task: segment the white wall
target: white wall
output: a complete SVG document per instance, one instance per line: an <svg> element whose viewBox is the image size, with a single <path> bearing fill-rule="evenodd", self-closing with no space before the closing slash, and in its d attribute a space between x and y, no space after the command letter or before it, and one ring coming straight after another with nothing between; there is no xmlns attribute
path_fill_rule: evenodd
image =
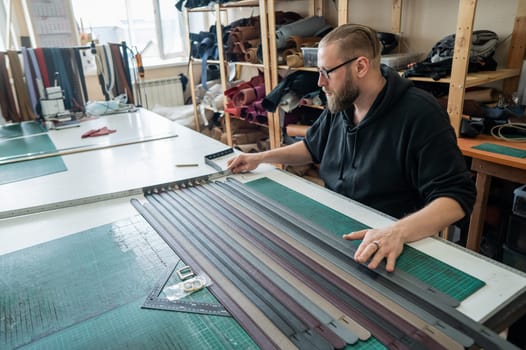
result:
<svg viewBox="0 0 526 350"><path fill-rule="evenodd" d="M421 52L425 54L430 51L431 47L444 36L455 33L458 12L459 0L403 0L402 9L402 35L403 39L402 52ZM501 41L498 48L496 58L500 66L505 67L509 45L509 37L513 30L515 14L517 7L517 0L478 0L474 25L474 30L485 29L494 31L498 34ZM349 22L369 25L379 31L391 31L391 20L392 0L349 0ZM333 1L325 1L325 10L331 18L335 18L336 14L334 10Z"/></svg>

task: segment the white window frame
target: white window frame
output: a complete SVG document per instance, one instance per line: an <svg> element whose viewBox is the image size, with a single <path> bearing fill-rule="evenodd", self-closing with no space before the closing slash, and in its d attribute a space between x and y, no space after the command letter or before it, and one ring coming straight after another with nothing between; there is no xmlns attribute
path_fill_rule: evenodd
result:
<svg viewBox="0 0 526 350"><path fill-rule="evenodd" d="M181 57L185 57L188 55L187 50L187 46L183 43L180 51L167 52L165 46L165 36L163 29L163 21L160 0L153 0L154 9L155 13L155 20L157 37L158 43L159 55L161 59L168 59ZM184 19L181 11L179 11L173 6L176 17L178 21L178 27L180 35L183 37L187 35L185 31L184 24ZM173 40L178 39L177 35L174 35Z"/></svg>
<svg viewBox="0 0 526 350"><path fill-rule="evenodd" d="M13 0L0 0L0 22L2 25L0 29L0 50L17 50L20 48L19 44L17 40L19 31L15 14L14 7L15 5Z"/></svg>

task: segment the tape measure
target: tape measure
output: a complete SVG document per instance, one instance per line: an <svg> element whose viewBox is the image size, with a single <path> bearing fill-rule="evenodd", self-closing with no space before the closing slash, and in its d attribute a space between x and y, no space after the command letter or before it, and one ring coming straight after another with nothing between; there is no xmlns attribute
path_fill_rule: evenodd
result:
<svg viewBox="0 0 526 350"><path fill-rule="evenodd" d="M169 266L163 274L147 297L141 308L148 309L152 309L170 311L176 311L209 315L222 316L231 316L229 312L219 303L198 302L186 300L177 300L171 301L165 298L159 297L164 288L176 269L177 263Z"/></svg>

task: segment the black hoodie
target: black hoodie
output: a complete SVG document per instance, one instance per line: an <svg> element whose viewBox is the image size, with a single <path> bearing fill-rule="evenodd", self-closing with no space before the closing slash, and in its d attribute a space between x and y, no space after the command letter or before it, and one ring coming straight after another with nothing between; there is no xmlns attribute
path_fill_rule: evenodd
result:
<svg viewBox="0 0 526 350"><path fill-rule="evenodd" d="M418 210L438 197L449 197L455 199L463 208L468 219L472 209L476 193L475 187L463 157L456 143L456 138L448 116L432 95L414 86L411 81L400 77L397 72L382 65L382 73L388 82L362 121L357 126L352 122L353 110L331 114L327 109L317 120L308 131L304 142L310 153L314 162L320 164L320 175L328 188L394 217L400 218Z"/></svg>

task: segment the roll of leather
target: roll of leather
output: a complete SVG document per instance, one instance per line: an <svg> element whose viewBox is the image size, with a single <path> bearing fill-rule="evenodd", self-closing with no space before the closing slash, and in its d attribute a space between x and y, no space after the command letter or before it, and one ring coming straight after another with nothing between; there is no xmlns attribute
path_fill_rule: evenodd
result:
<svg viewBox="0 0 526 350"><path fill-rule="evenodd" d="M292 55L288 55L286 58L286 63L288 67L296 68L298 67L302 67L304 66L303 55L301 54L294 54Z"/></svg>
<svg viewBox="0 0 526 350"><path fill-rule="evenodd" d="M250 104L254 101L256 100L256 90L253 88L247 88L241 90L236 94L234 95L233 100L235 106L245 106Z"/></svg>
<svg viewBox="0 0 526 350"><path fill-rule="evenodd" d="M283 50L282 55L286 60L286 57L291 55L295 55L299 53L299 51L294 48L291 48Z"/></svg>
<svg viewBox="0 0 526 350"><path fill-rule="evenodd" d="M255 100L260 100L264 98L266 94L265 91L265 85L263 84L261 84L254 87L254 88L256 96Z"/></svg>
<svg viewBox="0 0 526 350"><path fill-rule="evenodd" d="M466 100L473 100L479 102L494 102L498 100L498 95L499 95L498 91L492 88L479 88L481 89L477 89L469 90L465 91L465 96L464 96Z"/></svg>
<svg viewBox="0 0 526 350"><path fill-rule="evenodd" d="M296 35L293 35L287 39L287 46L292 48L296 48L296 50L300 51L302 46L303 47L313 47L317 46L318 42L321 41L319 37L312 36L308 37L304 37Z"/></svg>
<svg viewBox="0 0 526 350"><path fill-rule="evenodd" d="M260 32L258 27L253 26L240 26L233 28L230 33L230 37L235 41L243 42L249 40L257 38L260 36Z"/></svg>
<svg viewBox="0 0 526 350"><path fill-rule="evenodd" d="M308 125L294 124L288 124L286 128L286 132L288 136L293 137L304 137L309 127Z"/></svg>
<svg viewBox="0 0 526 350"><path fill-rule="evenodd" d="M246 50L245 55L245 61L247 62L254 63L258 63L257 50L257 48L250 48Z"/></svg>

